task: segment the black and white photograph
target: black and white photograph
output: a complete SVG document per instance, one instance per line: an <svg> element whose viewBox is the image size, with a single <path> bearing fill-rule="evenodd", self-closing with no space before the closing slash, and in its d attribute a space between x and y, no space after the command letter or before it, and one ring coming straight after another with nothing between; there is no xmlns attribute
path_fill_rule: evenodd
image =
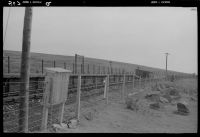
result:
<svg viewBox="0 0 200 137"><path fill-rule="evenodd" d="M198 127L198 100L197 85L198 79L197 24L197 7L175 7L165 6L161 7L155 6L144 7L136 6L104 6L70 6L54 7L50 2L45 6L32 6L27 7L7 6L3 7L3 115L3 132L6 133L197 133Z"/></svg>

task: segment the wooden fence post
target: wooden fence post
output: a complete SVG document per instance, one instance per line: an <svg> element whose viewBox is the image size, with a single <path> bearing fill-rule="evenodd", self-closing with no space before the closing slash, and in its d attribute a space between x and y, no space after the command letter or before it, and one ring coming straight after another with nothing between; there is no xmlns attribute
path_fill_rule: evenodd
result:
<svg viewBox="0 0 200 137"><path fill-rule="evenodd" d="M93 63L93 74L95 74L95 65Z"/></svg>
<svg viewBox="0 0 200 137"><path fill-rule="evenodd" d="M75 60L74 64L75 74L77 73L77 54L75 54Z"/></svg>
<svg viewBox="0 0 200 137"><path fill-rule="evenodd" d="M106 98L107 86L107 77L105 77L104 82L104 100Z"/></svg>
<svg viewBox="0 0 200 137"><path fill-rule="evenodd" d="M98 73L100 74L100 67L99 65L99 69Z"/></svg>
<svg viewBox="0 0 200 137"><path fill-rule="evenodd" d="M8 55L8 73L10 73L10 57Z"/></svg>
<svg viewBox="0 0 200 137"><path fill-rule="evenodd" d="M43 58L42 60L42 75L43 73Z"/></svg>
<svg viewBox="0 0 200 137"><path fill-rule="evenodd" d="M66 63L64 61L64 69L66 69Z"/></svg>
<svg viewBox="0 0 200 137"><path fill-rule="evenodd" d="M141 88L141 77L139 77L139 88Z"/></svg>
<svg viewBox="0 0 200 137"><path fill-rule="evenodd" d="M134 89L134 79L135 81L134 76L133 74L133 80L132 78L133 86L133 91Z"/></svg>
<svg viewBox="0 0 200 137"><path fill-rule="evenodd" d="M78 75L77 89L77 93L76 104L77 102L76 115L78 121L80 117L80 104L81 90L81 75Z"/></svg>
<svg viewBox="0 0 200 137"><path fill-rule="evenodd" d="M121 95L122 101L124 101L124 97L125 89L126 79L126 75L124 73L123 78L123 86Z"/></svg>
<svg viewBox="0 0 200 137"><path fill-rule="evenodd" d="M84 62L84 56L82 56L82 72L84 75L84 65L85 67Z"/></svg>
<svg viewBox="0 0 200 137"><path fill-rule="evenodd" d="M107 79L106 90L106 104L108 104L108 99L109 87L110 81L109 83L110 79L109 81L109 75L107 75Z"/></svg>
<svg viewBox="0 0 200 137"><path fill-rule="evenodd" d="M81 64L81 74L83 74L83 64Z"/></svg>
<svg viewBox="0 0 200 137"><path fill-rule="evenodd" d="M90 73L89 70L89 63L88 66L88 75Z"/></svg>
<svg viewBox="0 0 200 137"><path fill-rule="evenodd" d="M54 59L54 69L56 66L55 60Z"/></svg>
<svg viewBox="0 0 200 137"><path fill-rule="evenodd" d="M95 84L96 92L98 88L97 87L97 77L95 77Z"/></svg>
<svg viewBox="0 0 200 137"><path fill-rule="evenodd" d="M73 75L75 72L75 68L74 70L75 67L73 62Z"/></svg>

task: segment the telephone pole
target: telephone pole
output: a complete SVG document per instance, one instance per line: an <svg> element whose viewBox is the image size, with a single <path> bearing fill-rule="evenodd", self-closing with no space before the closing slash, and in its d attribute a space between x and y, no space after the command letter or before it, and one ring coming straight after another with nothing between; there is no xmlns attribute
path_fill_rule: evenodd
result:
<svg viewBox="0 0 200 137"><path fill-rule="evenodd" d="M28 132L28 117L29 99L29 84L30 66L30 44L31 34L32 16L32 7L26 7L25 10L24 22L23 35L22 53L21 60L21 70L20 75L21 79L20 96L19 113L19 131L22 132Z"/></svg>
<svg viewBox="0 0 200 137"><path fill-rule="evenodd" d="M165 53L166 55L166 78L168 74L167 73L167 61L169 53Z"/></svg>

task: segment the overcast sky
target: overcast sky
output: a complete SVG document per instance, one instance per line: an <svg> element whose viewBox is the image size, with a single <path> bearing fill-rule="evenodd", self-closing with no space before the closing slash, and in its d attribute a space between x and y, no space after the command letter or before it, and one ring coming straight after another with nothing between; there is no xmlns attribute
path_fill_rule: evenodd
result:
<svg viewBox="0 0 200 137"><path fill-rule="evenodd" d="M33 10L32 29L31 36L31 52L43 53L74 56L75 53L90 57L110 60L130 63L165 69L165 52L169 52L168 61L168 69L171 70L189 73L197 73L197 11L190 8L172 7L34 7ZM24 14L25 8L21 7L11 7L10 17L8 24L4 49L11 50L21 51L22 47L22 38ZM3 20L3 28L5 34L5 26L8 16L9 7L4 9Z"/></svg>

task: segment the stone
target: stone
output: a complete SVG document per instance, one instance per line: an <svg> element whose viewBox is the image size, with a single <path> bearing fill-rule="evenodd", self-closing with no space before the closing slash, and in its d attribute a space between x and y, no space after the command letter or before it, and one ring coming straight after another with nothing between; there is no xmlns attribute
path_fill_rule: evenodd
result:
<svg viewBox="0 0 200 137"><path fill-rule="evenodd" d="M126 105L127 108L132 110L137 111L138 109L137 103L139 99L128 97L127 97L125 101Z"/></svg>
<svg viewBox="0 0 200 137"><path fill-rule="evenodd" d="M177 112L181 113L182 114L189 114L189 110L186 105L185 103L177 103Z"/></svg>
<svg viewBox="0 0 200 137"><path fill-rule="evenodd" d="M150 101L156 102L160 101L160 97L159 94L148 94L145 96L145 100L146 99Z"/></svg>
<svg viewBox="0 0 200 137"><path fill-rule="evenodd" d="M179 94L178 90L174 88L170 90L169 94L172 96L178 96Z"/></svg>

